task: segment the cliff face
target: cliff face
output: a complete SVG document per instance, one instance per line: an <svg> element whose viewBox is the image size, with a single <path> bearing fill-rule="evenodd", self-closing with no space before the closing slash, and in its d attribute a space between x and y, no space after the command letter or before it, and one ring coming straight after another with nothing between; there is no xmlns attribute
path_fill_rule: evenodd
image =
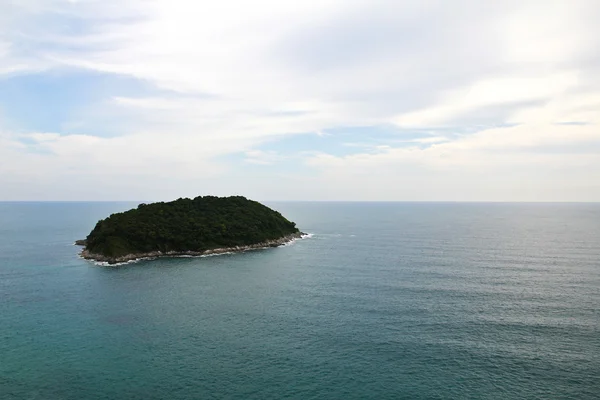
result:
<svg viewBox="0 0 600 400"><path fill-rule="evenodd" d="M180 199L167 203L140 204L137 208L121 213L114 214L98 222L95 227L85 240L78 243L86 246L81 256L101 261L121 262L143 257L151 257L169 255L200 255L212 252L242 251L258 247L266 247L279 245L301 235L294 223L289 221L279 213L257 202L238 196L221 198L209 196L192 199Z"/></svg>

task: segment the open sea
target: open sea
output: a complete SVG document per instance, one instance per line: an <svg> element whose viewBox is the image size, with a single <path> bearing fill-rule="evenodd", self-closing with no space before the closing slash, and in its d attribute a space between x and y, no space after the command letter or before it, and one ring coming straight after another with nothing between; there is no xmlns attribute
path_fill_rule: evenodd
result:
<svg viewBox="0 0 600 400"><path fill-rule="evenodd" d="M160 259L107 268L79 258L74 240L84 238L100 218L134 207L138 203L0 203L0 399L415 399L600 399L600 204L365 203L288 203L268 203L312 236L284 247L212 257Z"/></svg>

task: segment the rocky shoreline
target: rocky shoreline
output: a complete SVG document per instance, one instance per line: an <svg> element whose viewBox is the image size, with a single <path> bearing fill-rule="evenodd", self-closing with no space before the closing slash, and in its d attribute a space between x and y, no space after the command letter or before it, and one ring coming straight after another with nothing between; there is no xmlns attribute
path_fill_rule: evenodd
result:
<svg viewBox="0 0 600 400"><path fill-rule="evenodd" d="M251 245L210 249L203 251L173 251L165 252L157 251L142 253L129 254L118 257L110 257L99 254L91 253L85 248L81 251L80 256L85 259L100 262L105 262L109 264L118 264L143 259L147 259L163 257L174 257L187 256L194 257L239 252L262 249L272 247L278 247L308 235L299 231L298 233L287 235L281 238L267 241ZM75 245L85 246L86 240L76 240Z"/></svg>

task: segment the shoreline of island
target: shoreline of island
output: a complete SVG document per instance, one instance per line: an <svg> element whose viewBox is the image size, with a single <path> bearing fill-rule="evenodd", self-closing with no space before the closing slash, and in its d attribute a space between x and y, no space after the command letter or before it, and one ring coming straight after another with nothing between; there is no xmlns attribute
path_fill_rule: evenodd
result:
<svg viewBox="0 0 600 400"><path fill-rule="evenodd" d="M250 245L218 248L210 249L203 251L170 251L168 252L156 251L141 253L134 253L116 257L111 257L89 252L85 247L79 254L81 258L110 265L116 265L143 260L168 257L199 257L223 254L239 253L248 251L264 249L274 247L279 247L290 243L296 240L311 236L309 234L301 232L296 232L282 237ZM81 246L85 246L85 240L78 240L73 244Z"/></svg>

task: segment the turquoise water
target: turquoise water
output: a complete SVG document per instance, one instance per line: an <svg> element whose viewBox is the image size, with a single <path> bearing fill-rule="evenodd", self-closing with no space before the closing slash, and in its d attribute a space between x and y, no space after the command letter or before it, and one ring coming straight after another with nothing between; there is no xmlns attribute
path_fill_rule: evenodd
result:
<svg viewBox="0 0 600 400"><path fill-rule="evenodd" d="M137 203L0 203L0 399L368 399L597 399L600 395L600 205L562 204L278 203L269 203L314 236L285 247L217 257L165 259L141 262L118 268L102 267L78 258L74 240L85 237L99 218L133 207Z"/></svg>

